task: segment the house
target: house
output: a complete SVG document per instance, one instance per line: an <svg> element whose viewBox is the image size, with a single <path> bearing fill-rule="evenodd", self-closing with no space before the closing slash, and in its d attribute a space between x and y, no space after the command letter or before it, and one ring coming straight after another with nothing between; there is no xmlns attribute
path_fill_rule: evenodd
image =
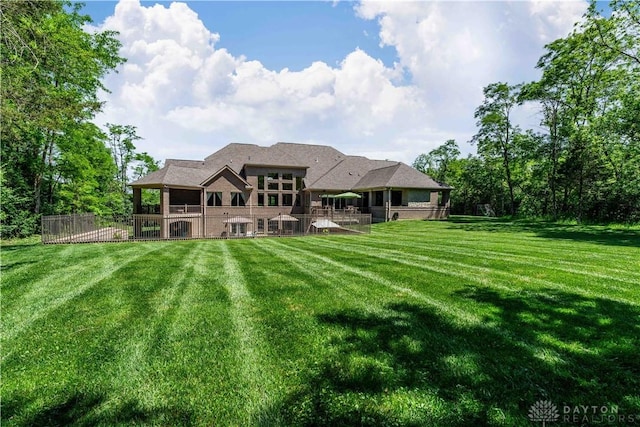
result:
<svg viewBox="0 0 640 427"><path fill-rule="evenodd" d="M166 218L176 217L175 221L167 223L162 234L187 233L191 236L212 236L226 232L241 234L266 231L268 219L278 215L310 215L321 216L337 212L370 214L374 222L402 219L442 219L448 216L450 187L440 183L403 163L385 160L372 160L365 157L347 155L329 146L279 142L269 147L235 143L229 144L201 161L167 159L163 168L132 183L134 202L134 215L156 214ZM160 206L142 206L141 189L154 189L160 192ZM207 224L206 217L226 215L225 229L221 231L212 224ZM352 197L334 197L346 192L357 193Z"/></svg>

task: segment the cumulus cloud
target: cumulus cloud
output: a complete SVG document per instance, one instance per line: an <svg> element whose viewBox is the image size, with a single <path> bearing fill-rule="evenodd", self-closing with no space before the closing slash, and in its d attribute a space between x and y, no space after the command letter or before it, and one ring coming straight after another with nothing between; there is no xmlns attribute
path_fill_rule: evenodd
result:
<svg viewBox="0 0 640 427"><path fill-rule="evenodd" d="M100 28L119 31L123 55L129 60L117 73L108 76L106 84L113 92L104 95L107 105L100 121L136 125L144 139L137 145L160 160L169 157L202 158L229 142L271 144L280 141L313 142L333 145L349 154L361 154L410 162L418 155L453 137L463 144L474 132L473 110L482 101L482 87L499 80L518 82L535 77L534 64L542 52L543 44L566 34L586 7L584 2L405 2L363 1L354 5L354 12L362 19L378 21L380 45L392 46L397 51L398 63L390 67L361 49L355 49L334 67L318 60L301 71L270 70L254 58L245 58L218 46L225 38L206 26L185 3L144 7L138 1L122 0Z"/></svg>

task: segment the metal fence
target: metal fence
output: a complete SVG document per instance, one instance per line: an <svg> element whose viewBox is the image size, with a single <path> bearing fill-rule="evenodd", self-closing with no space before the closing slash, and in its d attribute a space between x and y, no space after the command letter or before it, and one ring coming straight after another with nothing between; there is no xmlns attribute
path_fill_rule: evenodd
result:
<svg viewBox="0 0 640 427"><path fill-rule="evenodd" d="M108 242L148 240L214 239L277 237L315 235L348 234L368 234L371 230L371 214L342 212L330 216L287 214L273 216L257 215L234 215L228 214L220 215L180 214L166 216L154 214L138 214L127 216L112 216L108 217L91 214L82 214L47 216L42 216L42 242L46 244L65 243Z"/></svg>

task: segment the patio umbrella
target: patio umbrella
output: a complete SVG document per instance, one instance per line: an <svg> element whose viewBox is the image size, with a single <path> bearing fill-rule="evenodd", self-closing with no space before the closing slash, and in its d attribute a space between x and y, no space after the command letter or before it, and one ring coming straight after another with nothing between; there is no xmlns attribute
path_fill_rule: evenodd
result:
<svg viewBox="0 0 640 427"><path fill-rule="evenodd" d="M298 219L287 214L279 214L279 215L273 218L269 219L269 221L273 221L292 222L296 222L300 221Z"/></svg>
<svg viewBox="0 0 640 427"><path fill-rule="evenodd" d="M313 226L318 229L333 228L341 228L341 226L327 219L321 219L312 223L312 227Z"/></svg>
<svg viewBox="0 0 640 427"><path fill-rule="evenodd" d="M271 221L277 221L278 223L278 230L282 230L283 228L283 222L291 223L300 221L298 219L287 214L279 214L279 215L268 220ZM293 233L293 226L291 232Z"/></svg>
<svg viewBox="0 0 640 427"><path fill-rule="evenodd" d="M344 193L339 194L332 196L335 198L343 199L358 198L358 199L362 197L362 196L356 193L352 192L346 192Z"/></svg>
<svg viewBox="0 0 640 427"><path fill-rule="evenodd" d="M228 224L248 224L253 222L252 220L244 217L239 216L235 216L231 218L229 218L224 220L223 223Z"/></svg>

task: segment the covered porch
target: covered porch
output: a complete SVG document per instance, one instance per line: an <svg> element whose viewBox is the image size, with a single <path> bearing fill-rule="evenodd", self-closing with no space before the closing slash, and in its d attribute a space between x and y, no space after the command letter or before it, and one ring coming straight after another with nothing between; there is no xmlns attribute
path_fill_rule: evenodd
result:
<svg viewBox="0 0 640 427"><path fill-rule="evenodd" d="M195 238L203 236L203 226L204 192L202 188L178 188L166 186L133 186L133 226L134 236L138 238Z"/></svg>

